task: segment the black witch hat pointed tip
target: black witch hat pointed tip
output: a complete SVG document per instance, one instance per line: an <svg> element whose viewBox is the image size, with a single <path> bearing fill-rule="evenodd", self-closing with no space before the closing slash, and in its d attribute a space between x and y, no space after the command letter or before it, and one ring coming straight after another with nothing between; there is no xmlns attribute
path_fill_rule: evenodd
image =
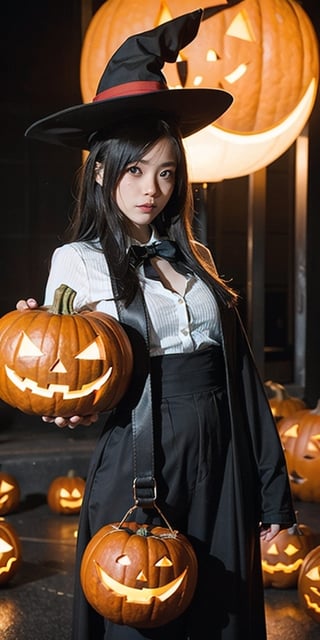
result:
<svg viewBox="0 0 320 640"><path fill-rule="evenodd" d="M118 49L108 63L100 81L97 94L92 103L87 103L68 108L40 120L27 129L25 136L31 138L75 148L86 149L90 147L89 141L94 133L111 125L122 118L127 118L130 113L138 117L146 113L159 113L163 117L173 117L179 125L183 137L193 134L218 119L233 101L231 94L221 89L203 88L169 89L161 70L165 62L175 62L180 51L196 37L203 14L203 9L198 9L166 22L153 29L129 37Z"/></svg>

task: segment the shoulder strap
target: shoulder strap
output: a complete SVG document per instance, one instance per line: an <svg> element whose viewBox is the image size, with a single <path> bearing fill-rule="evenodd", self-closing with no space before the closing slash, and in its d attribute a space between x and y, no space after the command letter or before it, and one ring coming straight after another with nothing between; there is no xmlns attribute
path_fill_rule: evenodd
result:
<svg viewBox="0 0 320 640"><path fill-rule="evenodd" d="M134 501L136 506L147 508L154 506L156 498L156 483L154 475L154 453L153 430L152 393L151 385L148 324L147 313L143 296L139 288L132 303L126 308L117 301L117 296L115 296L120 322L134 329L143 339L143 347L138 349L139 357L139 362L134 363L136 367L146 368L144 385L141 393L131 413L133 442L133 464L134 470L133 485ZM117 287L113 281L113 290Z"/></svg>

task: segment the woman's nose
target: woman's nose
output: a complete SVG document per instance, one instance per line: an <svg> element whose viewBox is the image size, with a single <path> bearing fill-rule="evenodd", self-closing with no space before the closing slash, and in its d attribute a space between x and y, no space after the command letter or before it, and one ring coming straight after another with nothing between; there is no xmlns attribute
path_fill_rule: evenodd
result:
<svg viewBox="0 0 320 640"><path fill-rule="evenodd" d="M149 178L146 182L144 187L144 191L145 195L154 196L157 192L158 188L156 180L152 179Z"/></svg>

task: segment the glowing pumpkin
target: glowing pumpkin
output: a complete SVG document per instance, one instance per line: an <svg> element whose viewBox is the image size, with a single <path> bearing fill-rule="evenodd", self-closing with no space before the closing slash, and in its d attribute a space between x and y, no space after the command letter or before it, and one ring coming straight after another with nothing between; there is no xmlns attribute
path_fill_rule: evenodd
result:
<svg viewBox="0 0 320 640"><path fill-rule="evenodd" d="M4 519L0 517L0 585L6 584L16 573L20 566L22 561L21 542L14 528Z"/></svg>
<svg viewBox="0 0 320 640"><path fill-rule="evenodd" d="M317 36L309 18L299 3L294 0L244 0L225 7L217 13L217 7L222 5L221 0L212 0L208 6L203 6L205 13L196 39L182 51L176 64L165 64L164 72L170 87L219 87L229 91L236 97L233 105L217 122L185 140L190 166L191 179L195 182L214 181L249 174L269 164L287 150L301 132L311 113L316 97L319 73L319 60ZM194 9L194 0L177 0L157 1L142 0L138 3L129 3L125 0L107 0L93 16L84 39L81 58L81 85L84 102L90 102L95 95L98 83L107 62L115 51L129 35L146 30Z"/></svg>
<svg viewBox="0 0 320 640"><path fill-rule="evenodd" d="M308 615L314 620L319 623L320 621L320 546L317 546L307 554L301 567L298 582L298 592L301 605Z"/></svg>
<svg viewBox="0 0 320 640"><path fill-rule="evenodd" d="M291 488L293 496L303 501L320 502L320 399L316 407L312 409L301 410L289 417L281 419L278 424L279 434L284 447L285 456L289 474Z"/></svg>
<svg viewBox="0 0 320 640"><path fill-rule="evenodd" d="M80 512L85 488L85 480L79 476L77 476L74 470L70 470L66 476L59 476L53 479L53 480L49 486L47 494L47 501L50 508L54 513L69 514L76 514Z"/></svg>
<svg viewBox="0 0 320 640"><path fill-rule="evenodd" d="M304 559L307 554L315 545L315 536L311 528L304 524L300 524L287 529L280 531L276 538L268 542L261 539L261 553L263 577L263 583L266 588L271 587L285 589L297 586L300 569Z"/></svg>
<svg viewBox="0 0 320 640"><path fill-rule="evenodd" d="M52 307L21 311L15 310L3 316L0 320L0 396L5 402L29 414L57 416L83 415L111 409L119 402L126 390L131 376L133 361L131 345L123 328L116 320L107 314L96 312L73 313L74 291L62 284L58 290Z"/></svg>
<svg viewBox="0 0 320 640"><path fill-rule="evenodd" d="M0 471L0 516L3 516L14 511L17 507L19 505L21 492L19 484L15 477L8 473Z"/></svg>
<svg viewBox="0 0 320 640"><path fill-rule="evenodd" d="M289 395L284 386L278 383L271 381L266 381L265 385L274 392L274 397L269 398L269 402L273 415L277 419L290 416L298 411L306 408L305 402L300 398Z"/></svg>
<svg viewBox="0 0 320 640"><path fill-rule="evenodd" d="M190 542L181 534L162 527L129 522L124 525L110 524L103 527L94 535L86 548L82 560L80 577L85 596L93 608L97 610L101 615L118 624L147 628L166 624L184 611L192 600L197 580L197 560Z"/></svg>

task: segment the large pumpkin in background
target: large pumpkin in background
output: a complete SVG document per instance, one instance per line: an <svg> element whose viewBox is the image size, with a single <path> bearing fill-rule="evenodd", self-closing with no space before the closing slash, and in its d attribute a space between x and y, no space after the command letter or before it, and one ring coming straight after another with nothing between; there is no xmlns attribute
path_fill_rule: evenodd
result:
<svg viewBox="0 0 320 640"><path fill-rule="evenodd" d="M183 613L191 601L196 587L198 566L194 550L186 537L179 533L160 526L142 525L132 522L121 524L110 524L103 527L94 535L87 546L82 559L80 577L83 590L88 601L100 614L116 624L147 628L166 624Z"/></svg>
<svg viewBox="0 0 320 640"><path fill-rule="evenodd" d="M278 423L278 428L280 437L283 444L290 481L290 484L293 496L303 501L320 502L320 399L316 407L312 409L301 410L289 417L281 419Z"/></svg>
<svg viewBox="0 0 320 640"><path fill-rule="evenodd" d="M164 71L170 87L218 87L230 91L235 99L230 109L215 123L185 140L189 161L190 176L193 182L213 181L246 175L269 164L287 150L301 132L311 113L316 95L319 71L317 38L310 19L299 3L294 0L244 0L222 7L220 0L203 4L204 16L197 37L182 51L176 64L165 64ZM180 0L127 2L127 0L107 0L93 16L84 39L81 60L81 84L84 102L90 102L95 95L97 86L107 61L128 36L153 28L162 23L194 9L194 0Z"/></svg>
<svg viewBox="0 0 320 640"><path fill-rule="evenodd" d="M32 414L54 416L86 415L111 409L117 404L125 392L130 380L133 363L132 348L126 333L118 321L106 314L98 312L73 313L74 291L62 284L57 291L52 307L12 311L0 318L0 395L2 400L26 413Z"/></svg>

